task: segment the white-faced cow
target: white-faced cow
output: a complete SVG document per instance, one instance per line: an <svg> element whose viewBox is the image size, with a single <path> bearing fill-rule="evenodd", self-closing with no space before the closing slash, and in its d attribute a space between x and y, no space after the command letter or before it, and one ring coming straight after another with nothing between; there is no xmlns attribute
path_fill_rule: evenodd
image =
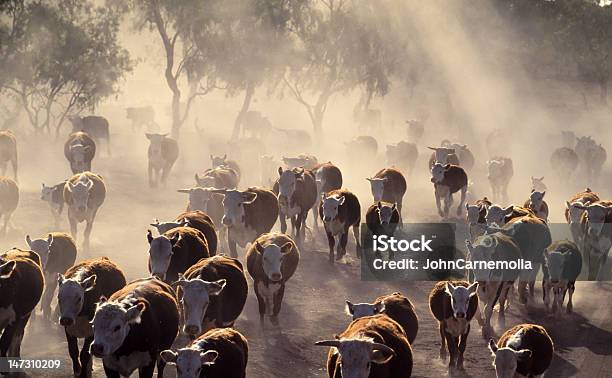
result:
<svg viewBox="0 0 612 378"><path fill-rule="evenodd" d="M548 309L552 301L552 312L556 314L562 310L563 304L566 294L568 294L568 302L566 308L567 313L573 312L573 296L575 289L575 283L582 269L582 256L577 245L569 240L562 240L553 243L548 247L544 256L545 260L543 267L543 297L544 303Z"/></svg>
<svg viewBox="0 0 612 378"><path fill-rule="evenodd" d="M443 165L437 162L431 169L431 181L434 185L434 192L439 215L444 218L448 217L450 208L453 202L453 194L457 192L461 192L461 197L460 202L457 208L457 216L461 216L466 197L468 182L467 175L461 167L449 164ZM441 207L441 200L444 200L444 211Z"/></svg>
<svg viewBox="0 0 612 378"><path fill-rule="evenodd" d="M335 260L340 260L346 253L346 247L348 240L348 236L349 228L352 228L355 239L356 247L356 256L361 257L361 251L359 231L361 216L361 207L358 198L351 192L345 189L338 189L329 192L323 195L319 209L319 215L323 222L328 240L329 252L329 262L334 263L334 247L337 243ZM335 241L338 236L339 240Z"/></svg>
<svg viewBox="0 0 612 378"><path fill-rule="evenodd" d="M246 302L248 291L248 286L243 267L239 260L221 255L202 259L188 269L183 276L175 283L180 289L178 293L181 307L183 331L190 336L194 338L213 328L232 327L242 311Z"/></svg>
<svg viewBox="0 0 612 378"><path fill-rule="evenodd" d="M575 205L578 209L585 210L581 220L582 230L582 251L588 270L588 276L589 280L604 279L606 274L605 269L609 251L612 245L612 205L612 201L598 201L587 205Z"/></svg>
<svg viewBox="0 0 612 378"><path fill-rule="evenodd" d="M236 330L228 328L213 329L201 336L186 347L179 349L175 352L171 350L165 350L161 352L161 357L166 363L176 365L177 371L177 378L195 378L199 377L214 378L245 378L248 359L248 343L246 338Z"/></svg>
<svg viewBox="0 0 612 378"><path fill-rule="evenodd" d="M467 345L467 340L470 330L470 322L478 309L478 297L476 294L478 283L469 284L467 281L440 281L434 287L430 293L429 298L429 307L432 314L439 323L439 330L441 339L440 358L445 360L447 346L450 356L449 369L457 368L463 370L464 353Z"/></svg>
<svg viewBox="0 0 612 378"><path fill-rule="evenodd" d="M302 153L297 156L293 157L287 157L283 156L282 160L284 164L285 162L286 168L290 170L294 168L303 168L309 170L314 169L318 164L318 159L313 155Z"/></svg>
<svg viewBox="0 0 612 378"><path fill-rule="evenodd" d="M126 280L122 271L111 261L105 257L83 261L71 267L62 274L57 275L58 290L59 324L64 327L69 353L72 361L74 375L83 378L90 376L92 367L89 347L93 339L93 329L90 322L93 318L97 303L102 296L109 297L126 285ZM84 339L82 348L79 354L78 339Z"/></svg>
<svg viewBox="0 0 612 378"><path fill-rule="evenodd" d="M460 162L458 157L454 148L440 147L432 147L428 146L428 149L435 151L431 155L428 161L428 166L430 171L436 163L443 165L449 164L453 165L460 166Z"/></svg>
<svg viewBox="0 0 612 378"><path fill-rule="evenodd" d="M492 338L489 342L489 348L494 359L493 364L498 378L522 377L541 377L549 367L552 361L554 352L554 344L544 327L533 324L519 324L506 331L496 344Z"/></svg>
<svg viewBox="0 0 612 378"><path fill-rule="evenodd" d="M12 214L15 210L19 202L19 189L16 182L12 179L5 177L0 176L0 217L4 217L4 222L0 234L2 235L6 234L7 228L11 218Z"/></svg>
<svg viewBox="0 0 612 378"><path fill-rule="evenodd" d="M61 215L63 211L65 202L63 196L63 191L66 181L64 181L54 186L47 186L42 182L41 199L49 204L50 209L54 219L54 224L56 229L59 228L60 220Z"/></svg>
<svg viewBox="0 0 612 378"><path fill-rule="evenodd" d="M236 244L243 247L252 242L261 235L270 231L274 225L278 216L279 211L279 207L277 198L272 191L262 188L252 187L244 191L220 189L214 191L224 195L223 201L224 213L222 223L228 230L227 238L231 257L237 257Z"/></svg>
<svg viewBox="0 0 612 378"><path fill-rule="evenodd" d="M54 232L45 235L38 239L32 239L27 234L25 239L29 249L37 253L40 257L45 279L45 289L41 303L41 308L45 317L50 320L51 314L51 304L57 284L56 278L57 274L64 272L73 265L76 259L77 252L77 248L73 238L68 234L61 232Z"/></svg>
<svg viewBox="0 0 612 378"><path fill-rule="evenodd" d="M542 191L542 192L547 190L547 186L544 182L544 176L538 178L533 176L531 176L531 189L535 191Z"/></svg>
<svg viewBox="0 0 612 378"><path fill-rule="evenodd" d="M582 246L583 240L583 227L581 223L582 216L585 210L576 206L587 206L600 200L600 197L589 188L587 188L583 191L574 195L566 202L565 217L568 224L569 224L573 239L578 246Z"/></svg>
<svg viewBox="0 0 612 378"><path fill-rule="evenodd" d="M16 138L12 131L8 130L2 130L0 133L0 169L2 172L2 176L6 175L8 161L12 164L13 173L13 177L15 181L18 181L17 177L18 165L18 156L17 151Z"/></svg>
<svg viewBox="0 0 612 378"><path fill-rule="evenodd" d="M108 154L111 156L109 123L106 118L99 116L88 116L84 117L76 116L69 116L68 119L71 123L73 128L73 132L84 131L93 138L98 141L102 139L106 140Z"/></svg>
<svg viewBox="0 0 612 378"><path fill-rule="evenodd" d="M174 291L170 286L155 278L134 280L108 298L102 297L97 305L93 319L93 341L90 346L90 353L95 357L102 359L105 373L109 377L130 376L134 370L138 369L140 378L152 378L157 362L157 377L163 377L165 362L158 356L161 351L170 348L174 341L178 331L179 318L178 309Z"/></svg>
<svg viewBox="0 0 612 378"><path fill-rule="evenodd" d="M365 222L370 233L377 236L382 235L393 236L400 222L400 215L396 204L382 201L379 201L371 205L366 212ZM394 259L394 253L392 249L389 253L389 258Z"/></svg>
<svg viewBox="0 0 612 378"><path fill-rule="evenodd" d="M493 201L502 201L506 203L508 200L508 186L514 174L513 165L511 158L499 157L495 157L487 161L488 174L488 178L491 188Z"/></svg>
<svg viewBox="0 0 612 378"><path fill-rule="evenodd" d="M191 211L185 212L176 217L175 221L165 222L161 222L155 218L156 223L151 223L150 225L155 227L160 235L176 227L191 227L196 229L203 233L206 238L210 254L213 255L217 253L218 239L215 226L211 218L206 214L199 210Z"/></svg>
<svg viewBox="0 0 612 378"><path fill-rule="evenodd" d="M529 209L539 218L546 222L548 221L548 217L549 211L546 201L544 201L545 191L538 191L532 189L529 199L525 200L524 207Z"/></svg>
<svg viewBox="0 0 612 378"><path fill-rule="evenodd" d="M84 241L83 245L85 249L89 249L90 236L94 221L99 208L104 202L106 194L106 188L102 177L96 174L89 172L84 172L73 176L65 183L63 194L64 200L68 207L68 218L72 236L76 241L77 224L86 221L86 227L84 233Z"/></svg>
<svg viewBox="0 0 612 378"><path fill-rule="evenodd" d="M148 149L148 174L150 187L156 187L160 181L162 185L165 185L168 176L174 164L178 157L179 149L177 141L166 136L169 134L155 134L147 133L146 136L150 143Z"/></svg>
<svg viewBox="0 0 612 378"><path fill-rule="evenodd" d="M339 189L342 187L343 179L342 174L339 168L330 162L319 164L311 170L314 174L317 188L317 199L312 209L314 222L314 227L318 230L319 208L321 199L324 194L333 190Z"/></svg>
<svg viewBox="0 0 612 378"><path fill-rule="evenodd" d="M305 226L308 213L317 201L317 187L313 173L303 168L297 168L284 170L279 166L278 171L279 177L273 188L273 192L278 195L279 211L279 218L281 226L281 232L285 233L287 230L286 218L290 218L292 227L292 234L298 243L302 242L305 236Z"/></svg>
<svg viewBox="0 0 612 378"><path fill-rule="evenodd" d="M71 134L64 145L64 154L70 165L73 174L80 173L86 171L91 171L91 163L95 155L96 149L96 145L94 141L87 133L79 131Z"/></svg>
<svg viewBox="0 0 612 378"><path fill-rule="evenodd" d="M486 225L486 216L488 208L493 204L489 201L487 197L483 197L482 199L476 200L473 205L466 203L466 220L468 227L469 235L473 241L477 236L483 235L485 231L484 225Z"/></svg>
<svg viewBox="0 0 612 378"><path fill-rule="evenodd" d="M367 316L355 320L340 334L333 340L316 341L316 345L330 347L326 363L328 377L332 378L349 377L356 377L403 378L411 376L413 365L413 358L411 346L401 326L384 313L371 316Z"/></svg>
<svg viewBox="0 0 612 378"><path fill-rule="evenodd" d="M20 350L25 328L31 315L40 299L43 292L44 280L39 256L35 252L16 249L12 249L0 255L0 357L20 357Z"/></svg>
<svg viewBox="0 0 612 378"><path fill-rule="evenodd" d="M246 254L247 268L249 274L254 281L254 287L259 306L260 321L263 327L264 315L270 316L273 323L277 323L277 316L280 311L286 283L296 271L300 257L298 248L294 241L287 235L278 233L261 234L250 246Z"/></svg>
<svg viewBox="0 0 612 378"><path fill-rule="evenodd" d="M369 181L374 202L384 201L396 204L400 215L400 224L402 220L402 209L403 197L405 194L407 187L406 180L403 174L399 170L392 168L385 168L376 173L373 177L366 179Z"/></svg>
<svg viewBox="0 0 612 378"><path fill-rule="evenodd" d="M414 306L409 299L397 291L391 294L378 297L373 303L358 303L354 304L347 300L346 303L346 313L351 316L353 320L367 316L372 316L378 314L385 314L398 323L402 328L407 338L412 346L418 332L418 318L416 314Z"/></svg>
<svg viewBox="0 0 612 378"><path fill-rule="evenodd" d="M211 256L205 236L197 229L190 227L178 227L165 232L164 234L154 238L150 230L148 231L147 236L149 244L149 260L148 265L151 275L167 282L172 282L178 279L178 275L184 273L187 269L198 261L203 258Z"/></svg>

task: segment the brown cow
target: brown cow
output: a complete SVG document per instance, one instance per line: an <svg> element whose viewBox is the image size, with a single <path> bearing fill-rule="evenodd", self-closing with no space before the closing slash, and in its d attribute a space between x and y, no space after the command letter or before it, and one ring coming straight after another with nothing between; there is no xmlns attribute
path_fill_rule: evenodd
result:
<svg viewBox="0 0 612 378"><path fill-rule="evenodd" d="M7 164L10 160L14 175L14 180L18 181L17 175L18 165L18 159L16 142L16 138L12 131L8 130L2 130L0 133L0 168L2 171L2 176L6 175L7 168Z"/></svg>
<svg viewBox="0 0 612 378"><path fill-rule="evenodd" d="M318 229L318 212L322 195L333 190L339 189L342 187L343 179L342 174L339 168L330 162L319 164L313 167L312 171L315 176L315 180L317 187L317 200L312 208L315 229Z"/></svg>
<svg viewBox="0 0 612 378"><path fill-rule="evenodd" d="M157 187L159 180L163 186L165 184L168 176L179 154L179 147L177 141L166 136L169 134L155 134L147 133L146 136L150 143L148 150L148 174L150 187Z"/></svg>
<svg viewBox="0 0 612 378"><path fill-rule="evenodd" d="M86 171L91 171L91 162L95 156L96 148L95 142L87 133L80 131L71 134L64 145L64 154L70 165L73 174L80 173Z"/></svg>
<svg viewBox="0 0 612 378"><path fill-rule="evenodd" d="M72 236L76 241L77 224L86 221L86 227L84 233L84 241L83 245L85 250L89 249L90 235L97 212L99 208L104 202L106 194L106 188L102 177L91 172L84 172L73 176L66 182L63 194L65 203L68 205L68 217Z"/></svg>
<svg viewBox="0 0 612 378"><path fill-rule="evenodd" d="M373 177L367 179L370 183L374 202L384 201L396 204L400 215L400 224L402 220L402 205L407 186L405 177L399 170L392 168L385 168L376 173Z"/></svg>
<svg viewBox="0 0 612 378"><path fill-rule="evenodd" d="M200 210L192 211L185 212L176 217L175 221L169 222L161 222L156 218L154 223L149 224L155 227L160 235L176 227L191 227L196 229L203 233L206 238L209 250L212 255L217 254L218 238L215 226L211 218L206 214Z"/></svg>
<svg viewBox="0 0 612 378"><path fill-rule="evenodd" d="M464 169L458 166L449 164L443 165L437 162L431 169L431 181L434 185L434 190L437 208L440 216L444 218L448 217L450 208L453 201L453 194L459 191L461 192L461 197L459 205L457 208L457 216L461 215L466 198L468 183L468 179ZM444 200L444 210L441 209L441 200Z"/></svg>

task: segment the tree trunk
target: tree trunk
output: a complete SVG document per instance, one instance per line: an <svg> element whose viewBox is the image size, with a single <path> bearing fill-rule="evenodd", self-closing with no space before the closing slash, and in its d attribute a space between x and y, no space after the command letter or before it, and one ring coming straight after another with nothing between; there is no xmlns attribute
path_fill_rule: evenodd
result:
<svg viewBox="0 0 612 378"><path fill-rule="evenodd" d="M252 98L255 90L255 86L252 82L248 82L245 95L241 109L236 118L235 121L232 132L231 139L236 140L240 135L242 121L246 113L249 109Z"/></svg>
<svg viewBox="0 0 612 378"><path fill-rule="evenodd" d="M180 102L181 95L180 91L173 91L172 102L172 122L171 135L174 139L178 141L180 132L181 125Z"/></svg>

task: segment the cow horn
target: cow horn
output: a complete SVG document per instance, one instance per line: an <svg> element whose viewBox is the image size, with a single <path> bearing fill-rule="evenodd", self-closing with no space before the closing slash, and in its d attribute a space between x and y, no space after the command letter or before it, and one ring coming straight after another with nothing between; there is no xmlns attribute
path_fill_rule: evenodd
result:
<svg viewBox="0 0 612 378"><path fill-rule="evenodd" d="M341 342L340 340L321 340L323 341L319 341L315 342L315 345L319 346L338 347L340 346Z"/></svg>

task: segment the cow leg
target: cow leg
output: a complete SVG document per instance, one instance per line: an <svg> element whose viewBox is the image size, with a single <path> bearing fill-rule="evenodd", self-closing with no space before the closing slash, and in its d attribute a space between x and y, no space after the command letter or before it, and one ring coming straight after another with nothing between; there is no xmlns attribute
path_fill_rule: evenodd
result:
<svg viewBox="0 0 612 378"><path fill-rule="evenodd" d="M227 237L229 250L230 250L230 257L235 258L237 258L237 254L236 243L234 239L230 236L230 229L228 229Z"/></svg>
<svg viewBox="0 0 612 378"><path fill-rule="evenodd" d="M81 375L82 371L82 367L80 363L78 358L79 354L78 345L78 341L76 337L70 336L65 328L66 341L67 339L69 355L72 361L73 367L73 372L75 377ZM82 349L85 350L85 345Z"/></svg>
<svg viewBox="0 0 612 378"><path fill-rule="evenodd" d="M89 250L90 242L90 236L95 218L97 213L97 208L95 211L94 209L92 216L88 219L86 221L86 227L84 231L84 240L83 244L84 250L88 251Z"/></svg>
<svg viewBox="0 0 612 378"><path fill-rule="evenodd" d="M70 225L71 235L75 241L76 243L77 237L77 221L69 215L68 218Z"/></svg>
<svg viewBox="0 0 612 378"><path fill-rule="evenodd" d="M550 287L549 282L547 279L543 279L542 282L542 286L543 302L547 310L549 309L550 305Z"/></svg>
<svg viewBox="0 0 612 378"><path fill-rule="evenodd" d="M461 193L460 202L457 208L457 216L461 216L466 198L467 189L467 185L461 188Z"/></svg>
<svg viewBox="0 0 612 378"><path fill-rule="evenodd" d="M337 252L336 256L336 260L340 260L346 253L346 247L348 239L348 230L344 230L340 238L339 244L338 244L336 252Z"/></svg>
<svg viewBox="0 0 612 378"><path fill-rule="evenodd" d="M459 338L455 337L450 334L445 332L446 341L450 357L449 360L449 366L448 364L449 369L455 367L457 359Z"/></svg>
<svg viewBox="0 0 612 378"><path fill-rule="evenodd" d="M0 217L4 216L4 221L1 232L1 235L6 235L9 221L10 217L10 214L6 213L8 214L0 214Z"/></svg>
<svg viewBox="0 0 612 378"><path fill-rule="evenodd" d="M161 357L157 357L157 378L163 378L164 376L164 372L166 364L166 363Z"/></svg>
<svg viewBox="0 0 612 378"><path fill-rule="evenodd" d="M399 227L402 228L403 228L403 220L402 209L403 197L400 197L397 203L397 208L399 215Z"/></svg>
<svg viewBox="0 0 612 378"><path fill-rule="evenodd" d="M452 205L453 199L452 195L449 190L444 199L444 218L447 218L449 214L449 210Z"/></svg>
<svg viewBox="0 0 612 378"><path fill-rule="evenodd" d="M5 328L0 340L0 356L5 357L20 357L20 352L21 344L24 334L25 327L31 314L28 314L16 320Z"/></svg>
<svg viewBox="0 0 612 378"><path fill-rule="evenodd" d="M460 370L464 370L463 361L464 363L464 354L467 344L467 340L470 330L470 326L468 323L467 328L467 329L465 334L461 335L459 344L458 348L459 350L457 364L457 368Z"/></svg>
<svg viewBox="0 0 612 378"><path fill-rule="evenodd" d="M573 303L572 298L573 300L573 294L575 290L575 281L572 281L568 283L567 287L568 297L568 301L567 305L566 310L567 313L571 313L573 310Z"/></svg>
<svg viewBox="0 0 612 378"><path fill-rule="evenodd" d="M279 217L281 229L281 233L285 234L287 229L286 215L283 213L279 213Z"/></svg>
<svg viewBox="0 0 612 378"><path fill-rule="evenodd" d="M295 215L290 218L292 229L292 233L294 238L297 240L299 237L298 228L299 230L298 223L299 216L300 215L296 216Z"/></svg>
<svg viewBox="0 0 612 378"><path fill-rule="evenodd" d="M356 224L352 226L353 234L355 239L356 247L356 256L361 259L362 248L361 250L360 237L360 231L359 227L360 227L359 223Z"/></svg>
<svg viewBox="0 0 612 378"><path fill-rule="evenodd" d="M254 284L255 293L258 301L258 305L260 317L260 321L263 326L264 319L264 316L266 312L266 305L265 301L263 297L259 292L259 281L255 281Z"/></svg>
<svg viewBox="0 0 612 378"><path fill-rule="evenodd" d="M438 211L439 216L444 218L444 214L441 209L441 199L439 194L437 190L435 190L435 196L436 204Z"/></svg>
<svg viewBox="0 0 612 378"><path fill-rule="evenodd" d="M439 356L442 360L446 359L447 354L446 345L446 338L444 328L444 322L440 321L442 322L439 322L439 331L441 339L441 347L439 352Z"/></svg>
<svg viewBox="0 0 612 378"><path fill-rule="evenodd" d="M499 299L499 305L498 324L501 328L505 328L505 315L506 303L509 291L514 283L505 281L501 283L503 285Z"/></svg>
<svg viewBox="0 0 612 378"><path fill-rule="evenodd" d="M167 182L167 178L171 170L171 165L166 165L162 168L161 183L164 187L166 183Z"/></svg>
<svg viewBox="0 0 612 378"><path fill-rule="evenodd" d="M41 310L42 308L44 318L51 320L51 304L53 297L57 284L57 280L50 274L45 274L45 287L43 296L43 300L41 302Z"/></svg>
<svg viewBox="0 0 612 378"><path fill-rule="evenodd" d="M85 339L80 353L81 373L81 378L86 378L91 376L92 368L92 360L89 351L90 346L93 340L93 336L92 336Z"/></svg>
<svg viewBox="0 0 612 378"><path fill-rule="evenodd" d="M276 317L280 311L284 294L285 287L283 283L274 295L273 302L273 309L272 316Z"/></svg>
<svg viewBox="0 0 612 378"><path fill-rule="evenodd" d="M107 367L106 365L103 365L105 374L107 378L121 378L119 372Z"/></svg>
<svg viewBox="0 0 612 378"><path fill-rule="evenodd" d="M148 166L148 170L149 186L152 188L156 187L156 185L153 178L154 172L154 170L150 162Z"/></svg>
<svg viewBox="0 0 612 378"><path fill-rule="evenodd" d="M330 233L331 232L326 232L327 238L328 238L329 254L329 261L330 263L334 263L334 250L335 240L335 236Z"/></svg>
<svg viewBox="0 0 612 378"><path fill-rule="evenodd" d="M152 378L155 368L156 364L156 360L161 360L161 358L157 359L153 356L151 357L153 357L151 362L147 365L138 369L139 374L139 378ZM158 371L158 376L159 378L163 378L163 371L161 375L160 375Z"/></svg>
<svg viewBox="0 0 612 378"><path fill-rule="evenodd" d="M319 206L318 205L318 200L317 203L312 208L313 224L313 228L318 231L319 226L318 223L318 216L319 218L318 210Z"/></svg>
<svg viewBox="0 0 612 378"><path fill-rule="evenodd" d="M18 168L18 162L17 157L14 157L11 161L12 169L13 167L14 177L15 181L18 182L18 176L17 172Z"/></svg>

